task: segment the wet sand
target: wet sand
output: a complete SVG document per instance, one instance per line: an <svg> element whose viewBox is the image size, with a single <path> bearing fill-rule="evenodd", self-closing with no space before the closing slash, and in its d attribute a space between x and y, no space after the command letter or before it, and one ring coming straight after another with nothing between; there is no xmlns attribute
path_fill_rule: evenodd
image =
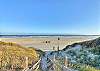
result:
<svg viewBox="0 0 100 71"><path fill-rule="evenodd" d="M64 46L70 45L74 43L85 41L94 39L100 36L59 36L60 39L58 41L58 36L44 36L46 37L40 36L42 37L36 36L38 37L5 37L7 38L4 37L0 38L0 41L9 42L11 42L19 44L26 47L33 47L37 49L39 49L45 51L53 51L53 47L54 47L56 51L57 49L58 45L60 49L60 50L64 48L66 47Z"/></svg>

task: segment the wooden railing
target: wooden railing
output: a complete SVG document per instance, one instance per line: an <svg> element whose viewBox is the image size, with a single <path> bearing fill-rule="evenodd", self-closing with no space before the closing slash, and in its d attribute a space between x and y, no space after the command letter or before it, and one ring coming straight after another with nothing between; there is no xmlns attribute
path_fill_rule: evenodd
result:
<svg viewBox="0 0 100 71"><path fill-rule="evenodd" d="M53 64L53 66L54 70L52 71L70 71L72 70L68 67L66 66L68 65L63 65L59 64L59 62L55 59L53 59L49 58Z"/></svg>
<svg viewBox="0 0 100 71"><path fill-rule="evenodd" d="M59 63L55 58L54 60L50 58L48 58L51 62L52 65L53 66L48 67L48 71L51 71L51 69L51 67L53 67L53 70L52 71L66 71L70 71L70 68L69 68L64 65L59 64ZM41 57L34 65L33 64L31 68L28 67L21 71L38 71L39 67L40 69Z"/></svg>
<svg viewBox="0 0 100 71"><path fill-rule="evenodd" d="M39 70L40 65L41 57L34 65L33 64L31 68L28 67L21 71L37 71L38 68Z"/></svg>

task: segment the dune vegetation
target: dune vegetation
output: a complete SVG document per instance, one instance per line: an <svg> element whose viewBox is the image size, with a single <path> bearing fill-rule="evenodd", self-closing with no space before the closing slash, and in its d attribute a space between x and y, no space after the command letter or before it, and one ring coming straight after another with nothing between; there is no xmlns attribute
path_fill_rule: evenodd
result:
<svg viewBox="0 0 100 71"><path fill-rule="evenodd" d="M3 69L9 69L13 67L13 68L17 68L24 69L26 67L27 63L29 65L32 64L33 61L34 63L39 59L39 55L37 53L34 48L27 48L14 43L7 42L7 43L0 41L0 68ZM28 62L28 63L27 62L26 64L26 60Z"/></svg>

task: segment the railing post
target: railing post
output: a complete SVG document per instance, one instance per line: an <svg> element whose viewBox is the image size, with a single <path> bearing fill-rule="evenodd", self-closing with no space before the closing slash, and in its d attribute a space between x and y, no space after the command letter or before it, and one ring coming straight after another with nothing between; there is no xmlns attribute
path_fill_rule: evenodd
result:
<svg viewBox="0 0 100 71"><path fill-rule="evenodd" d="M68 58L69 57L65 56L64 63L65 67L68 67Z"/></svg>
<svg viewBox="0 0 100 71"><path fill-rule="evenodd" d="M25 57L25 67L28 68L28 57Z"/></svg>
<svg viewBox="0 0 100 71"><path fill-rule="evenodd" d="M53 61L54 61L53 65L54 71L56 71L56 67L55 63L56 59L55 58L55 53L54 56Z"/></svg>

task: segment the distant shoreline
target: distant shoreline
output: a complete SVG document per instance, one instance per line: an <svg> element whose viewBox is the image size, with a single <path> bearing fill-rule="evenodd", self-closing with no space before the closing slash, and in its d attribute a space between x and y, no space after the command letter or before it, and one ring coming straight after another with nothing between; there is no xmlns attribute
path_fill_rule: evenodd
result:
<svg viewBox="0 0 100 71"><path fill-rule="evenodd" d="M5 36L19 36L19 37L23 36L21 37L26 36L100 36L100 35L64 35L60 34L62 35L58 34L53 34L47 35L49 34L43 35L23 35L17 34L19 35L0 35L0 37Z"/></svg>

